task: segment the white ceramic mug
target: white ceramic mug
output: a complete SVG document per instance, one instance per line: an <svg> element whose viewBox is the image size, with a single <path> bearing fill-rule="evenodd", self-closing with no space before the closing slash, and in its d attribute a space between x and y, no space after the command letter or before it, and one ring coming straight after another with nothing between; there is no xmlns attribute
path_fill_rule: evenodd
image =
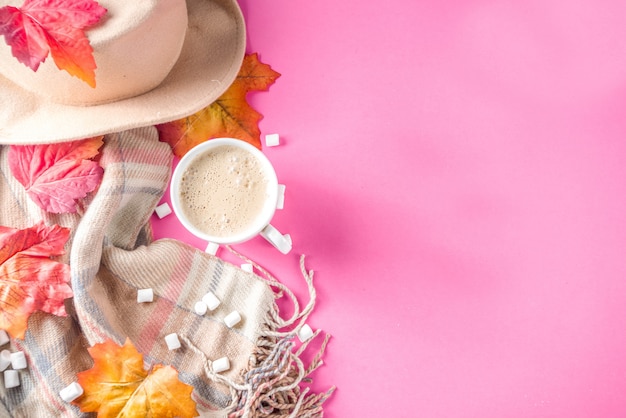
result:
<svg viewBox="0 0 626 418"><path fill-rule="evenodd" d="M198 237L209 242L226 245L244 242L260 234L282 253L286 254L292 249L291 241L270 224L278 204L278 183L275 171L269 160L259 149L244 141L231 138L215 138L199 144L185 154L174 171L170 186L171 200L174 212L185 228Z"/></svg>

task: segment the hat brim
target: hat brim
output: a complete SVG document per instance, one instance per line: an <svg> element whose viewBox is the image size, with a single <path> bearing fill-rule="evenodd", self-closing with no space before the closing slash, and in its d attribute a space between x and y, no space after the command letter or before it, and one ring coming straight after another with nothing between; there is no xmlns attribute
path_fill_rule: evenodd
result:
<svg viewBox="0 0 626 418"><path fill-rule="evenodd" d="M244 56L246 40L244 19L236 0L187 0L189 23L185 40L179 59L167 77L158 87L144 94L114 102L91 106L72 106L50 102L19 87L0 75L0 144L31 144L69 141L163 123L189 116L213 102L227 89L237 76Z"/></svg>

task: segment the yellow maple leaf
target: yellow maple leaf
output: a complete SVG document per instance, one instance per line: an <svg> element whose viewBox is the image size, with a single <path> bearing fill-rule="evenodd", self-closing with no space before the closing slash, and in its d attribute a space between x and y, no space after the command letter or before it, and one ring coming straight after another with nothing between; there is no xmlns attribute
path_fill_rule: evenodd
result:
<svg viewBox="0 0 626 418"><path fill-rule="evenodd" d="M223 137L230 137L240 139L250 143L260 149L261 147L259 123L263 116L249 105L246 100L247 93L251 91L266 91L280 75L268 65L260 62L256 53L245 56L240 70L237 77L230 87L212 104L196 113L185 118L163 124L157 125L161 141L169 143L176 156L181 157L192 147L212 138Z"/></svg>
<svg viewBox="0 0 626 418"><path fill-rule="evenodd" d="M78 382L83 388L84 394L73 402L80 407L82 412L97 412L97 418L161 417L173 417L190 418L198 415L195 402L191 398L193 387L185 384L178 380L178 372L171 366L155 365L150 372L144 369L143 356L139 353L128 338L122 347L111 340L107 340L88 349L89 353L94 360L94 366L90 369L77 374Z"/></svg>

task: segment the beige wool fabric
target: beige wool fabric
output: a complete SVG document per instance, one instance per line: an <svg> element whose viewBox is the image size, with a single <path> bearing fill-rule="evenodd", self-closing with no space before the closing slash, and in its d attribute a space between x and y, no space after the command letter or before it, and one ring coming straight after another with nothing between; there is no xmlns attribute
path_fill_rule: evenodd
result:
<svg viewBox="0 0 626 418"><path fill-rule="evenodd" d="M291 395L281 397L278 402L286 405L279 415L264 415L259 412L260 393L244 374L259 366L261 359L279 355L293 363L295 358L288 341L293 334L279 332L278 327L287 323L278 317L275 302L276 295L266 280L178 241L167 239L152 242L149 224L150 216L162 197L171 173L172 154L168 145L158 141L155 127L146 127L106 136L100 161L105 173L100 187L85 204L84 212L76 214L54 215L45 212L30 201L21 185L12 176L7 163L7 146L0 148L0 167L2 174L0 185L0 225L26 229L42 219L47 224L59 224L73 230L64 261L70 263L74 298L66 301L68 317L59 317L38 312L31 316L25 340L11 339L11 350L23 350L27 355L29 367L20 374L20 390L0 388L0 417L82 417L78 408L60 400L59 391L76 379L76 373L90 368L92 364L86 348L109 337L121 345L127 337L144 356L147 365L168 364L178 369L180 380L195 387L193 396L203 416L278 416L301 407L303 412L292 416L322 417L321 404L328 395L305 398L296 388L300 379L318 365L313 365L308 372L291 366L267 366L262 373L282 373L281 382L289 381ZM192 312L194 304L210 289L223 302L215 311L201 317ZM231 369L219 376L210 375L210 361L224 356L230 359ZM155 302L137 304L137 289L150 287L155 291ZM221 320L234 309L244 318L236 328L230 330ZM180 336L183 346L174 352L167 349L164 336L174 332ZM309 309L301 315L306 319Z"/></svg>
<svg viewBox="0 0 626 418"><path fill-rule="evenodd" d="M56 78L83 86L81 81L56 68L49 56L44 66L48 70L30 74L30 70L15 61L3 38L0 44L0 144L31 144L69 141L163 123L187 117L215 101L228 87L237 76L244 56L246 43L246 30L243 16L236 0L185 0L188 17L186 35L178 59L162 82L142 95L132 90L134 83L124 85L119 80L121 74L130 73L135 80L143 74L155 75L170 68L155 68L155 64L141 57L137 50L154 55L165 54L163 42L158 42L158 37L170 35L168 27L151 25L147 30L157 32L152 37L139 33L141 42L127 39L115 40L128 56L117 61L94 52L97 66L95 97L109 97L103 103L88 105L71 105L48 99L37 87L54 85ZM184 0L100 0L103 7L114 3L118 7L133 9L140 3L166 4L171 1L178 3ZM125 25L125 20L117 20L114 9L101 20L103 26ZM154 7L155 19L166 22L169 17L167 7ZM22 0L0 0L0 6L21 4ZM28 89L22 88L16 79L25 85L31 77L38 78ZM87 29L86 36L97 36L99 28ZM16 68L26 73L23 77L14 76ZM88 94L81 94L80 101L87 101ZM99 76L103 76L102 84L98 86ZM120 61L128 67L122 68Z"/></svg>

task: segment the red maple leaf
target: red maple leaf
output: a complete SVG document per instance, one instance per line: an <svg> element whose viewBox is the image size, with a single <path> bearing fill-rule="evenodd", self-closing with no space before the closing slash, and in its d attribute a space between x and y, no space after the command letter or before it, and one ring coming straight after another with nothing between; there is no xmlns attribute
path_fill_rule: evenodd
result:
<svg viewBox="0 0 626 418"><path fill-rule="evenodd" d="M91 87L95 87L95 71L96 65L93 55L93 50L85 34L84 29L97 23L107 10L93 0L25 0L23 7L5 6L0 8L0 35L4 35L6 43L11 47L12 54L23 64L36 71L41 63L45 61L49 52L58 68L88 83Z"/></svg>
<svg viewBox="0 0 626 418"><path fill-rule="evenodd" d="M25 188L30 198L39 206L46 211L54 213L72 213L77 211L76 201L95 189L100 183L103 173L102 167L96 162L89 159L97 155L103 141L103 136L81 140L62 143L23 146L11 145L8 156L9 166L13 175Z"/></svg>
<svg viewBox="0 0 626 418"><path fill-rule="evenodd" d="M5 329L13 338L24 338L29 316L37 310L60 316L66 316L64 299L74 296L68 283L70 279L69 265L52 260L50 256L58 256L64 254L64 247L71 230L56 225L48 227L42 221L32 227L24 229L16 229L0 226L0 306L0 329Z"/></svg>

